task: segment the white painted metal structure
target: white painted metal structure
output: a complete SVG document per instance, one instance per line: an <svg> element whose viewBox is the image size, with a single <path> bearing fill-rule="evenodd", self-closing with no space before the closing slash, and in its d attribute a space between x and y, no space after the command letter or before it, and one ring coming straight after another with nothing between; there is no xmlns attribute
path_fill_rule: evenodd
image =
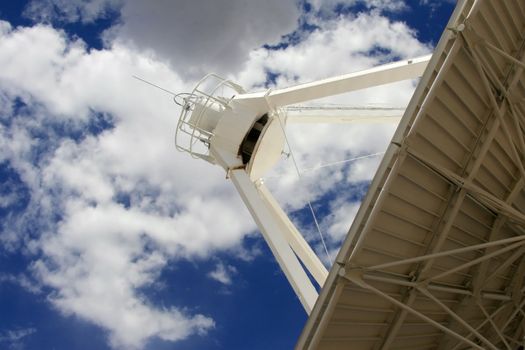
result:
<svg viewBox="0 0 525 350"><path fill-rule="evenodd" d="M316 302L318 294L307 273L303 268L302 263L320 287L324 285L328 272L317 256L280 207L260 179L280 158L284 148L286 116L282 107L328 96L421 76L430 58L427 56L393 63L363 71L283 89L246 94L239 85L210 74L200 81L191 93L177 95L174 100L183 107L177 128L175 143L179 150L188 152L193 156L223 167L247 206L275 257L306 311L310 313ZM375 117L366 111L360 116L345 116L334 112L332 118L321 119L318 110L311 114L312 109L298 108L289 110L290 119L308 121L339 122L343 121L354 122L368 115L373 121Z"/></svg>
<svg viewBox="0 0 525 350"><path fill-rule="evenodd" d="M525 332L525 190L525 2L521 0L475 0L459 2L380 166L297 344L296 349L523 349Z"/></svg>
<svg viewBox="0 0 525 350"><path fill-rule="evenodd" d="M285 109L287 123L357 123L399 123L405 108L365 107L340 107L296 106L290 106Z"/></svg>

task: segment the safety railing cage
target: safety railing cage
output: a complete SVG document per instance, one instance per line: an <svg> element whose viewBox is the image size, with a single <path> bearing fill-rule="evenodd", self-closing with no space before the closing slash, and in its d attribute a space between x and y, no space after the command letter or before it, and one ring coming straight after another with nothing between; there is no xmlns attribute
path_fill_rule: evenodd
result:
<svg viewBox="0 0 525 350"><path fill-rule="evenodd" d="M194 158L200 158L213 163L213 158L209 155L210 140L214 132L203 127L203 117L208 109L217 112L221 112L228 108L229 103L235 95L245 93L244 89L240 86L215 74L209 74L200 80L190 93L181 93L174 96L174 102L181 106L181 113L177 125L175 135L175 143L176 149L182 152L187 152Z"/></svg>

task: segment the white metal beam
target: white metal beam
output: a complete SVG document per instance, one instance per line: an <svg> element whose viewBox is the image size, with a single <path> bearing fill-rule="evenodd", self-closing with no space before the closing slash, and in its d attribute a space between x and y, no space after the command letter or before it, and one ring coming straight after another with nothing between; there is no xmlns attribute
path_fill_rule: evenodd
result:
<svg viewBox="0 0 525 350"><path fill-rule="evenodd" d="M323 286L328 275L328 271L292 222L263 183L259 183L257 186L262 199L266 202L270 211L274 216L275 220L281 227L285 238L292 249L302 262L306 268L312 275L321 288Z"/></svg>
<svg viewBox="0 0 525 350"><path fill-rule="evenodd" d="M438 229L437 240L433 245L430 252L431 254L439 251L446 240L453 223L467 194L466 188L460 188L449 200L448 209L443 215L441 219L442 226ZM477 154L476 160L471 160L473 163L467 178L462 180L470 184L479 169L492 141L496 134L499 128L500 120L496 119L491 126L485 125L489 131ZM395 338L399 329L399 325L404 322L407 311L405 308L401 313L399 317L391 327L386 336L382 350L389 348L393 339ZM423 279L434 264L434 259L431 259L423 261L418 273L418 279ZM417 160L428 166L428 165L417 152L409 147L403 150ZM409 308L415 300L414 295L416 289L412 289L409 293L406 304ZM457 47L458 51L460 47L459 41L455 41L453 48ZM419 112L420 113L425 110L425 103ZM484 133L479 133L478 140L482 137ZM433 87L437 86L440 84L434 84ZM442 67L441 72L445 71ZM429 92L428 96L433 95ZM434 172L436 170L431 168ZM467 164L464 169L469 165Z"/></svg>
<svg viewBox="0 0 525 350"><path fill-rule="evenodd" d="M427 55L421 57L400 61L379 66L369 69L339 76L325 79L281 89L271 90L263 92L243 94L236 96L234 100L266 98L271 107L278 107L290 105L318 99L325 97L363 89L409 79L414 79L420 77L423 73L432 55Z"/></svg>
<svg viewBox="0 0 525 350"><path fill-rule="evenodd" d="M470 340L446 327L420 312L416 310L410 305L403 303L392 297L386 293L378 289L363 281L363 280L359 275L355 274L344 274L343 270L343 277L363 288L369 290L375 294L387 300L398 307L430 324L448 334L464 343L469 345L474 348L478 349L483 350L483 348L477 344Z"/></svg>
<svg viewBox="0 0 525 350"><path fill-rule="evenodd" d="M281 225L276 221L274 216L261 197L255 184L251 181L249 176L244 169L233 169L228 173L231 179L257 224L272 252L278 262L280 267L285 274L290 284L299 298L305 310L309 315L317 300L318 294L309 278L285 238L285 232L283 232Z"/></svg>
<svg viewBox="0 0 525 350"><path fill-rule="evenodd" d="M513 306L512 302L508 302L502 304L495 310L490 314L488 315L492 318L494 318L499 314L505 309ZM475 327L475 330L478 331L482 329L489 321L490 320L486 319L479 324ZM462 344L463 343L459 342L449 350L455 350L459 349L462 345ZM465 338L470 339L474 334L470 332L465 335Z"/></svg>
<svg viewBox="0 0 525 350"><path fill-rule="evenodd" d="M358 124L362 123L371 124L376 124L378 123L383 124L385 123L396 124L400 121L402 116L398 115L388 116L369 116L357 115L335 116L328 116L320 114L318 115L300 115L293 113L295 114L289 114L287 118L287 123L306 123L329 124L349 124L347 123Z"/></svg>
<svg viewBox="0 0 525 350"><path fill-rule="evenodd" d="M480 310L481 310L485 317L489 322L492 327L498 336L506 346L507 350L511 350L510 346L506 340L504 335L499 328L498 328L493 319L488 313L482 303L477 300L476 304L477 304Z"/></svg>
<svg viewBox="0 0 525 350"><path fill-rule="evenodd" d="M408 279L396 276L382 275L364 272L362 275L363 280L369 280L398 285L406 287L417 288L420 282L409 281ZM464 288L454 287L433 282L428 282L426 285L426 289L441 292L453 293L458 295L469 296L474 296L474 294L471 290ZM483 292L478 295L484 299L490 300L507 301L512 300L509 295L498 293Z"/></svg>
<svg viewBox="0 0 525 350"><path fill-rule="evenodd" d="M271 91L267 98L272 106L282 106L294 104L352 91L358 90L404 80L417 78L422 75L431 57L431 55L421 57L387 64L362 71L299 85L292 87L281 89Z"/></svg>
<svg viewBox="0 0 525 350"><path fill-rule="evenodd" d="M395 124L399 123L404 111L403 109L379 109L357 108L344 108L302 107L294 107L285 108L286 123L319 123L323 124L332 123L368 123L390 123Z"/></svg>
<svg viewBox="0 0 525 350"><path fill-rule="evenodd" d="M417 287L418 291L430 299L440 307L451 316L451 317L468 330L477 338L490 348L494 350L500 350L496 346L485 337L481 333L477 331L467 322L435 296L423 287Z"/></svg>
<svg viewBox="0 0 525 350"><path fill-rule="evenodd" d="M414 263L446 256L468 252L490 247L512 243L519 242L525 240L525 236L516 236L514 237L482 243L476 245L472 245L461 248L443 251L436 253L428 254L411 258L404 259L373 266L362 267L363 269L368 270L382 270L396 266L407 264Z"/></svg>

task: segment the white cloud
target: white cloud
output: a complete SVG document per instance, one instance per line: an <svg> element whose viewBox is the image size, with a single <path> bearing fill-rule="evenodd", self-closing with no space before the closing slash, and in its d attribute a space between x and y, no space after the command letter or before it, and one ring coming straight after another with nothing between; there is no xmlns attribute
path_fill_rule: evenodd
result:
<svg viewBox="0 0 525 350"><path fill-rule="evenodd" d="M0 273L0 284L7 283L14 284L19 286L29 292L34 294L38 294L42 292L40 284L31 278L24 274L15 275L11 274L4 273Z"/></svg>
<svg viewBox="0 0 525 350"><path fill-rule="evenodd" d="M73 313L109 330L113 346L140 347L150 336L175 341L211 329L214 323L211 318L177 308L159 309L137 294L137 288L148 286L154 281L168 260L208 255L213 249L229 249L238 245L242 236L255 228L247 214L238 219L243 209L238 198L220 171L198 162L188 162L184 155L175 152L172 143L176 109L168 97L130 78L132 73L146 76L165 85L176 84L178 90L185 88L179 78L164 65L119 46L109 50L87 52L81 42L69 42L64 34L44 26L5 31L0 41L0 61L8 68L0 73L2 92L13 98L17 96L28 105L26 115L12 115L10 128L2 127L3 156L20 175L32 193L29 208L2 233L2 242L25 244L31 252L43 252L43 257L34 263L33 270L44 284L57 290L50 299L63 314ZM75 141L67 139L37 139L34 134L60 136L44 131L56 124L82 130L95 117L94 110L112 113L114 127L96 136L88 136ZM24 234L23 225L37 224L47 233L36 239ZM130 195L131 202L128 208L115 202L120 192ZM21 48L26 46L41 50L40 55L33 55L30 63L25 58L27 53ZM54 215L61 215L61 221L54 223ZM218 220L214 214L220 210L222 214ZM156 249L149 253L148 246Z"/></svg>
<svg viewBox="0 0 525 350"><path fill-rule="evenodd" d="M440 6L443 2L441 1L435 0L420 0L420 4L423 5L427 5L432 7L436 7ZM444 2L453 4L456 3L456 0L445 0Z"/></svg>
<svg viewBox="0 0 525 350"><path fill-rule="evenodd" d="M175 3L156 2L157 7L131 0L122 6L122 26L113 28L111 45L103 50L88 50L82 41L69 39L65 33L43 25L14 29L4 22L0 24L0 109L10 120L9 127L0 125L1 159L10 162L31 192L30 204L24 213L0 234L0 241L25 246L27 252L39 257L33 264L33 271L43 284L52 288L51 302L64 314L74 314L108 330L113 346L126 348L139 347L152 337L176 341L214 328L213 315L201 315L180 305L159 309L137 290L152 286L168 261L175 264L181 259L210 258L213 252L228 250L247 260L255 254L241 246L243 238L256 227L221 169L176 152L172 144L175 123L179 112L169 96L131 78L133 73L174 91L188 91L192 84L180 77L213 67L225 70L247 87L264 86L267 70L278 74L277 87L362 69L398 57L408 57L425 53L430 49L415 39L414 34L406 25L390 21L376 12L315 23L320 27L297 44L278 50L259 48L264 43L271 43L295 29L298 12L293 2L247 2L241 15L226 6L204 1L176 8L172 17L168 15ZM386 146L395 127L375 124L357 127L290 125L289 136L301 168L382 151ZM289 163L283 162L275 173L284 175L270 187L288 211L304 207L305 200L315 201L337 184L370 180L378 159L361 161L305 176L300 185ZM395 85L360 92L331 100L346 104L403 106L413 90L412 81ZM356 204L337 197L332 202L333 215L323 221L332 242L339 241L355 212ZM75 8L71 20L81 19L88 21L101 15L117 2L89 1L91 8ZM231 283L235 267L219 263L209 276L224 284ZM89 126L101 113L107 115L113 125L99 134L89 134ZM25 234L24 225L38 224L42 231L40 236ZM73 139L54 129L65 126L83 135ZM27 106L22 111L12 109L15 97ZM199 23L190 22L200 12ZM231 1L240 8L245 2Z"/></svg>
<svg viewBox="0 0 525 350"><path fill-rule="evenodd" d="M226 265L221 262L219 262L216 266L214 270L209 273L208 274L209 277L225 285L230 285L232 282L233 275L237 274L237 270L234 266L230 265Z"/></svg>
<svg viewBox="0 0 525 350"><path fill-rule="evenodd" d="M269 0L265 1L249 0L228 0L224 1L202 0L187 2L159 0L153 1L129 0L98 0L90 1L72 0L42 0L32 2L26 12L33 19L79 21L89 22L106 15L111 10L120 14L119 23L110 28L104 35L106 46L124 45L148 52L158 58L168 62L177 67L182 76L196 78L212 70L222 74L238 70L250 51L263 45L279 42L281 36L294 30L300 14L295 0Z"/></svg>
<svg viewBox="0 0 525 350"><path fill-rule="evenodd" d="M407 6L403 0L312 0L311 2L315 10L325 14L333 11L337 5L345 6L349 6L362 5L370 9L377 9L385 11L393 11L395 12L403 10L407 8Z"/></svg>
<svg viewBox="0 0 525 350"><path fill-rule="evenodd" d="M154 337L173 341L183 339L195 332L205 332L215 325L213 320L200 314L193 315L183 312L175 307L160 309L151 305L134 291L138 288L151 285L166 262L166 258L160 250L145 253L143 240L147 240L147 236L142 236L135 231L142 228L124 221L126 217L113 212L119 208L103 208L90 212L77 212L83 216L80 221L73 218L62 226L58 235L49 235L43 239L42 246L46 258L36 262L34 268L38 276L48 285L55 288L58 292L51 296L51 300L60 311L66 314L76 314L111 331L110 340L114 347L132 348L141 347L146 339ZM106 221L110 219L115 226L111 232ZM72 229L70 225L82 225L79 230ZM123 230L121 225L126 225L134 229Z"/></svg>
<svg viewBox="0 0 525 350"><path fill-rule="evenodd" d="M90 23L101 17L107 16L109 12L116 11L121 4L123 0L97 0L79 1L57 0L41 0L37 1L31 1L27 6L24 14L28 17L38 21L47 22L58 20L68 22L75 22L80 21L84 23Z"/></svg>
<svg viewBox="0 0 525 350"><path fill-rule="evenodd" d="M252 52L244 69L236 76L237 80L243 83L246 87L260 84L265 75L266 70L278 75L277 86L285 86L365 69L398 58L410 58L420 56L430 52L430 48L416 39L415 34L406 24L399 22L393 22L376 12L371 13L361 13L356 16L340 17L332 20L324 21L317 20L318 29L313 32L304 40L293 46L278 50L269 50L262 48ZM366 90L361 93L355 93L346 98L346 103L356 103L365 104L378 101L397 105L406 103L413 88L411 82L404 82L398 85L401 89L388 87L390 94L380 90ZM400 89L400 93L392 93Z"/></svg>
<svg viewBox="0 0 525 350"><path fill-rule="evenodd" d="M4 209L9 207L16 203L20 198L19 197L16 193L12 192L8 193L5 194L1 193L0 194L0 208ZM3 183L6 187L8 184Z"/></svg>
<svg viewBox="0 0 525 350"><path fill-rule="evenodd" d="M113 28L111 32L116 42L130 42L142 49L152 49L159 56L170 61L179 68L182 75L201 75L212 70L221 74L238 70L251 50L257 48L266 43L277 43L283 35L294 30L300 13L294 0L247 1L243 0L230 0L224 1L202 0L186 3L167 1L158 1L152 6L150 2L138 1L126 1L122 11L122 26Z"/></svg>
<svg viewBox="0 0 525 350"><path fill-rule="evenodd" d="M322 224L327 226L327 232L329 236L332 240L336 242L340 242L345 237L348 232L348 230L353 221L356 214L360 206L360 202L343 202L338 200L331 203L331 212L329 216L325 218Z"/></svg>
<svg viewBox="0 0 525 350"><path fill-rule="evenodd" d="M37 331L35 328L23 328L25 329L19 328L21 329L14 329L5 331L1 333L0 334L0 343L8 343L12 345L12 343L15 343L19 341L28 336L29 336Z"/></svg>

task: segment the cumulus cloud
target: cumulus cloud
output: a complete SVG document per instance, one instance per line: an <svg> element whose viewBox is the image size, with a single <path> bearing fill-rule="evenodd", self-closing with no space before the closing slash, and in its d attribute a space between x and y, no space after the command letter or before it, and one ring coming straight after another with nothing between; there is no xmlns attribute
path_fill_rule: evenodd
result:
<svg viewBox="0 0 525 350"><path fill-rule="evenodd" d="M165 0L145 1L135 0L92 0L88 1L40 0L31 2L26 9L26 15L38 21L91 22L112 13L118 14L120 20L103 34L106 45L110 47L116 44L129 46L149 53L160 59L171 63L183 77L194 77L213 71L222 75L239 71L252 51L266 44L277 44L286 39L288 34L302 35L297 26L299 22L319 27L319 16L338 17L337 7L352 7L360 4L371 10L376 9L383 11L399 11L406 8L405 2L400 0L349 0L311 1L316 16L301 14L295 0L273 0L264 2L253 0L230 0L218 2L213 0L201 0L189 2L176 2ZM385 28L381 27L371 31L375 32ZM367 23L355 23L360 26ZM349 45L356 44L350 41Z"/></svg>
<svg viewBox="0 0 525 350"><path fill-rule="evenodd" d="M13 329L5 331L1 333L0 334L0 343L4 342L9 343L17 342L23 338L27 337L36 332L36 328L20 328L18 329Z"/></svg>
<svg viewBox="0 0 525 350"><path fill-rule="evenodd" d="M216 265L216 266L214 270L209 273L208 274L209 277L225 285L230 285L232 282L233 275L237 274L237 270L234 266L230 265L225 265L225 264L221 262Z"/></svg>
<svg viewBox="0 0 525 350"><path fill-rule="evenodd" d="M378 9L384 11L390 11L394 12L403 10L407 8L407 6L403 0L312 0L311 2L315 10L320 12L323 14L328 14L334 10L338 6L343 6L350 7L358 5L362 5L369 9Z"/></svg>
<svg viewBox="0 0 525 350"><path fill-rule="evenodd" d="M360 205L360 202L349 202L338 200L331 202L330 209L330 215L325 218L323 222L323 226L327 226L327 232L330 238L334 241L338 242L342 240L347 233L350 226L353 221L358 209Z"/></svg>
<svg viewBox="0 0 525 350"><path fill-rule="evenodd" d="M1 128L4 160L18 173L31 192L29 207L1 233L2 241L27 245L26 249L41 256L33 265L33 271L43 283L57 290L50 299L61 312L80 316L109 330L112 344L125 347L140 347L149 337L176 340L211 329L214 323L211 318L176 308L159 309L137 294L136 289L152 284L168 260L206 256L214 249L226 249L239 245L241 236L253 230L254 225L246 214L242 220L234 220L244 210L223 174L198 162L186 162L185 156L174 152L171 142L175 116L172 102L164 95L133 80L131 73L147 76L167 86L177 84L179 90L184 87L177 75L162 64L123 48L88 52L82 42L69 40L63 33L44 26L5 30L0 40L0 60L7 68L0 73L2 92L26 107L10 116L10 124ZM84 133L101 112L111 114L111 126L97 134ZM27 46L42 51L27 62L21 48ZM30 226L38 226L41 230L36 237ZM217 220L214 213L220 209L223 215ZM205 174L196 180L195 173ZM128 201L119 200L123 195Z"/></svg>
<svg viewBox="0 0 525 350"><path fill-rule="evenodd" d="M60 233L43 238L42 247L46 257L37 261L33 267L37 274L48 286L54 287L58 291L50 297L55 306L66 315L73 314L79 315L111 331L110 340L113 346L127 348L141 347L146 339L154 337L172 341L180 340L195 332L202 333L214 326L214 321L210 318L199 314L193 315L174 307L160 309L153 306L138 295L134 290L152 283L166 262L166 258L159 249L148 253L144 251L144 242L148 237L135 232L142 229L132 223L124 223L127 216L115 212L110 208L102 208L98 213L94 210L86 212L78 211L76 215L83 217L79 220L74 217L59 228ZM125 232L116 221L134 228ZM107 220L116 225L113 231L109 231ZM70 225L81 225L79 230L71 229ZM108 217L102 217L102 211L107 211ZM152 229L148 226L146 233Z"/></svg>
<svg viewBox="0 0 525 350"><path fill-rule="evenodd" d="M32 278L24 274L20 274L16 275L4 273L0 273L0 284L7 283L17 285L29 292L34 294L38 294L42 292L40 284Z"/></svg>
<svg viewBox="0 0 525 350"><path fill-rule="evenodd" d="M24 15L36 21L45 22L59 21L70 22L75 22L80 21L84 23L89 23L106 16L111 12L116 11L121 4L123 0L97 0L79 1L57 0L45 0L43 1L31 1L27 6L24 12Z"/></svg>
<svg viewBox="0 0 525 350"><path fill-rule="evenodd" d="M37 329L32 327L25 328L19 327L8 329L0 332L0 345L2 349L17 350L25 349L25 341L29 338L35 333L37 332Z"/></svg>
<svg viewBox="0 0 525 350"><path fill-rule="evenodd" d="M0 233L0 242L23 246L35 259L31 270L40 282L53 289L49 299L61 313L79 316L108 330L112 346L128 348L139 347L152 336L172 341L208 331L214 327L213 315L203 315L178 304L160 309L138 291L154 284L165 265L185 259L207 259L217 250L238 252L246 261L254 256L241 246L243 238L256 227L221 169L175 152L171 144L178 111L168 95L130 78L135 74L173 91L188 91L193 84L190 76L211 69L221 70L248 88L260 89L268 85L267 72L277 76L272 86L279 87L362 69L398 58L410 57L430 51L405 24L392 21L375 12L316 21L314 32L304 34L302 41L276 49L261 47L296 29L299 12L294 1L247 2L232 0L230 6L214 1L200 1L176 7L173 1L142 2L131 0L124 2L110 1L64 2L63 18L88 22L118 8L122 22L106 33L107 47L102 50L88 49L81 40L70 38L63 32L44 25L13 29L7 22L0 22L0 121L0 158L14 169L32 194L27 208ZM361 160L297 178L290 161L283 161L267 181L277 198L290 213L305 207L306 201L318 202L330 194L331 215L321 220L334 250L357 209L356 201L329 191L370 179L380 158ZM301 169L357 156L380 152L385 148L394 129L394 125L318 126L297 124L288 127L291 146ZM415 83L407 82L363 91L327 101L349 105L406 105ZM231 283L236 268L219 263L208 276L226 285ZM41 12L52 17L61 1L43 1ZM314 234L305 233L317 245ZM38 226L39 232L29 229Z"/></svg>
<svg viewBox="0 0 525 350"><path fill-rule="evenodd" d="M27 6L24 12L24 15L36 21L49 23L54 21L73 22L80 21L84 23L90 23L102 17L106 17L111 13L117 11L123 0L97 0L79 1L57 0L40 0L38 1L31 1Z"/></svg>
<svg viewBox="0 0 525 350"><path fill-rule="evenodd" d="M439 6L443 3L441 1L433 0L420 0L420 4L423 5L428 5L433 7L435 6ZM457 1L453 0L445 0L445 2L450 3L454 3Z"/></svg>
<svg viewBox="0 0 525 350"><path fill-rule="evenodd" d="M250 51L263 45L279 42L281 36L294 30L300 13L295 0L274 0L266 1L248 0L229 0L225 1L203 0L187 2L163 0L148 1L134 0L97 0L89 1L39 0L31 3L26 11L27 15L36 20L63 20L71 22L78 21L90 22L113 11L119 13L119 22L109 29L104 35L106 46L127 45L152 54L159 59L169 62L178 68L180 74L186 77L193 77L207 73L211 70L223 74L235 71L245 60Z"/></svg>
<svg viewBox="0 0 525 350"><path fill-rule="evenodd" d="M429 53L431 48L415 39L415 33L406 24L399 22L394 22L376 12L370 13L360 13L355 16L351 15L316 23L319 27L300 43L283 49L271 50L264 48L253 51L243 70L235 77L246 86L256 86L262 79L266 78L266 72L270 72L277 76L276 81L276 86L286 86L361 70L397 59L417 57ZM402 105L408 99L413 88L411 82L404 82L398 85L401 89L389 87L390 95L383 90L367 90L345 96L346 104L365 104L373 102L381 102L396 106Z"/></svg>
<svg viewBox="0 0 525 350"><path fill-rule="evenodd" d="M125 42L136 46L141 49L153 49L156 55L168 60L178 67L180 73L186 76L200 75L212 71L223 74L238 70L250 51L264 44L278 43L282 35L294 30L300 13L294 0L247 1L239 0L216 1L212 0L200 0L190 2L156 1L153 7L150 2L138 1L127 1L122 10L122 24L113 28L107 36L111 38L111 42Z"/></svg>

